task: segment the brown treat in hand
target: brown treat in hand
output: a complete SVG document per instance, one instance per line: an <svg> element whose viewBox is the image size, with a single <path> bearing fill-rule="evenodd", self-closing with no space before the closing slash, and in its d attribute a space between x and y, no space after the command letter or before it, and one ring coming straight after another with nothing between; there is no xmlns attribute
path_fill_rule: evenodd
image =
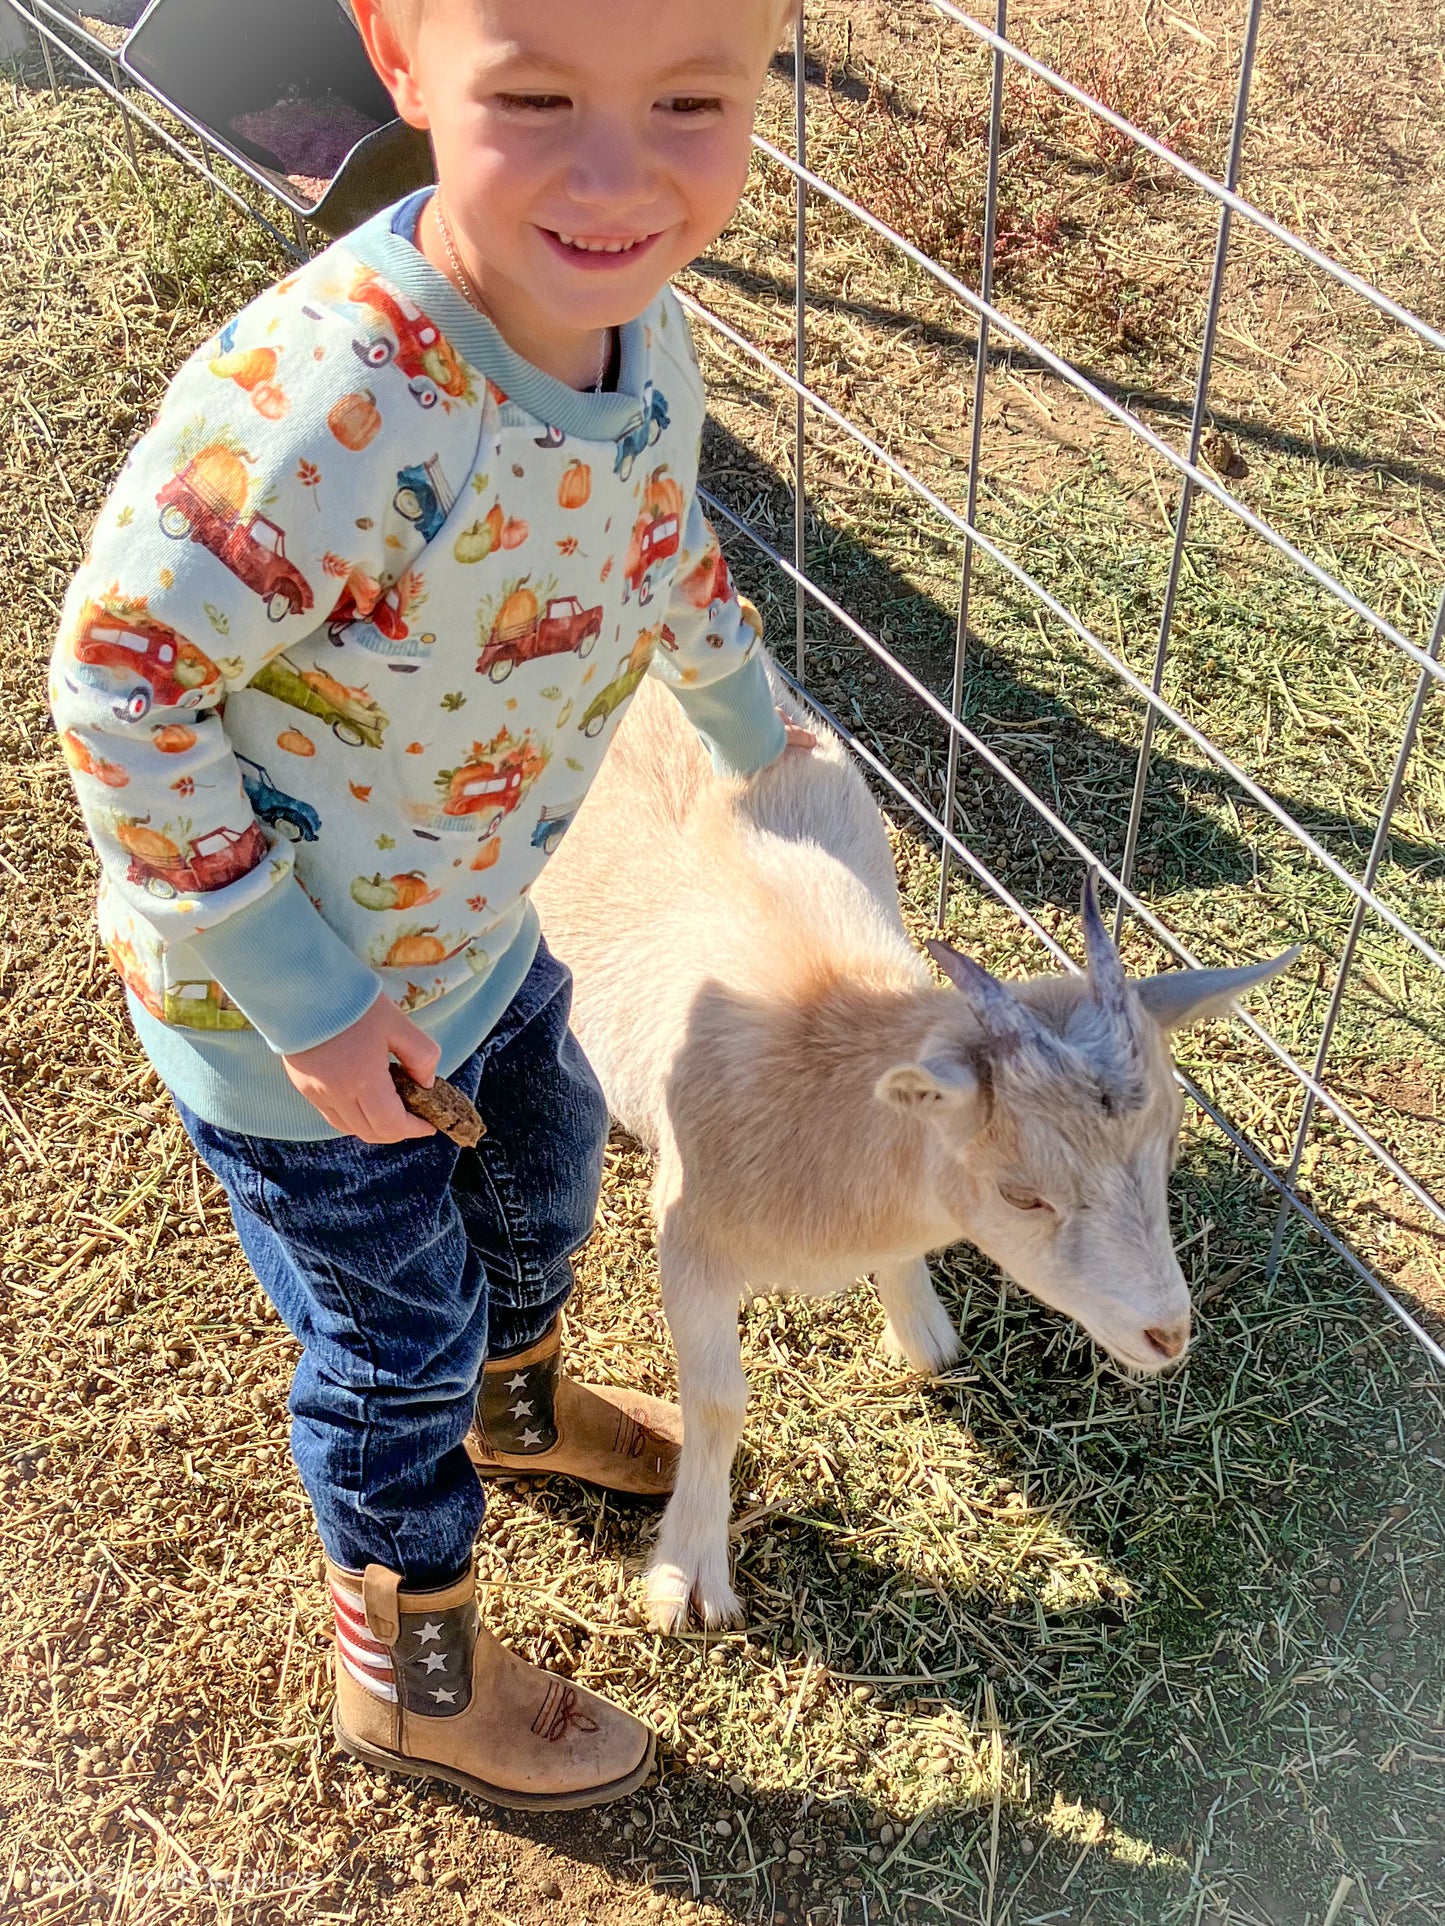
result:
<svg viewBox="0 0 1445 1926"><path fill-rule="evenodd" d="M420 1085L404 1071L397 1062L389 1064L392 1080L403 1106L412 1114L431 1124L462 1147L474 1147L485 1133L485 1126L477 1110L465 1095L444 1079L438 1077L429 1088Z"/></svg>

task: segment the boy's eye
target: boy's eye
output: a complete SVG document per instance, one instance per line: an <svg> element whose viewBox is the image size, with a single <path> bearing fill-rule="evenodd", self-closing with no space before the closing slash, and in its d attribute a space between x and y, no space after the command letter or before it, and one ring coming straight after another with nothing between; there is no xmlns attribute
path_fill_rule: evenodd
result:
<svg viewBox="0 0 1445 1926"><path fill-rule="evenodd" d="M722 103L718 97L678 96L661 103L665 110L671 113L687 116L695 116L720 111Z"/></svg>
<svg viewBox="0 0 1445 1926"><path fill-rule="evenodd" d="M495 97L499 105L510 110L530 112L545 112L570 105L569 97L553 94L499 94Z"/></svg>

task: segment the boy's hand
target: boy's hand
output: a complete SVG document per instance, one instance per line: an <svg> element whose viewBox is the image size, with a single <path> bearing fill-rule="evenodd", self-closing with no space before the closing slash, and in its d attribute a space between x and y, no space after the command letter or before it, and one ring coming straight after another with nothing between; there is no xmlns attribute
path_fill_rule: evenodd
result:
<svg viewBox="0 0 1445 1926"><path fill-rule="evenodd" d="M388 1067L393 1054L419 1085L431 1086L441 1047L383 994L360 1019L328 1041L281 1059L292 1083L336 1130L369 1143L382 1144L435 1135L435 1127L408 1113L397 1094Z"/></svg>
<svg viewBox="0 0 1445 1926"><path fill-rule="evenodd" d="M784 724L786 740L784 753L793 748L810 751L818 746L818 740L815 733L791 720L780 708L777 712Z"/></svg>

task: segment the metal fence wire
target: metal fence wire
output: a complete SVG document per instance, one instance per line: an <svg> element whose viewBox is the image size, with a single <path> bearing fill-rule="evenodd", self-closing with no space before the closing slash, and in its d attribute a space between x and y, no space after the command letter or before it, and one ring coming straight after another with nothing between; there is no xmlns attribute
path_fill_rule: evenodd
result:
<svg viewBox="0 0 1445 1926"><path fill-rule="evenodd" d="M1010 40L1006 0L996 0L992 27L947 0L913 0L908 11L938 17L991 55L976 288L809 165L808 9L800 10L793 42L793 152L755 134L755 149L791 180L794 195L791 367L690 291L682 297L698 328L791 401L791 553L778 543L776 515L739 510L714 485L704 491L718 525L790 583L794 630L791 681L941 853L936 909L940 924L957 906L961 872L998 902L1064 968L1079 967L1054 934L971 844L961 810L960 779L970 762L999 785L1078 862L1096 867L1115 894L1118 931L1130 920L1178 964L1243 960L1223 952L1202 959L1140 891L1140 845L1156 795L1161 733L1179 741L1287 840L1293 866L1330 879L1349 907L1337 932L1317 928L1306 913L1297 931L1321 957L1319 1011L1300 1053L1253 1015L1243 1016L1260 1062L1293 1093L1283 1154L1260 1127L1267 1104L1234 1077L1230 1100L1186 1074L1186 1091L1278 1201L1270 1264L1277 1264L1291 1225L1303 1225L1376 1294L1438 1366L1445 1351L1385 1279L1307 1199L1301 1170L1322 1118L1404 1203L1409 1229L1431 1242L1445 1236L1445 1205L1408 1154L1396 1154L1331 1077L1341 1020L1356 1013L1363 978L1376 998L1381 985L1363 955L1373 932L1389 931L1395 956L1445 986L1445 955L1421 918L1378 892L1423 725L1444 678L1445 590L1414 637L1233 492L1201 458L1231 247L1243 222L1374 312L1380 343L1406 334L1428 355L1445 353L1445 334L1238 193L1263 1L1247 0L1224 166L1218 179ZM1213 257L1204 300L1187 433L1178 448L1130 405L1021 325L994 298L1006 76L1012 66L1098 121L1218 208ZM1164 692L1190 553L1191 520L1202 496L1276 557L1301 597L1321 595L1344 610L1383 653L1415 671L1362 867L1336 855L1271 791L1267 769L1253 774ZM1121 635L1113 646L979 521L987 476L985 425L989 385L999 360L1017 352L1069 390L1177 477L1168 559L1148 675L1129 667ZM934 282L974 321L973 385L960 507L809 382L810 210L832 209ZM1138 708L1139 729L1127 815L1115 824L1117 851L1099 848L1006 755L1000 742L966 720L969 670L980 645L977 621L981 557L1037 612L1074 639ZM883 472L945 538L960 545L951 678L940 695L851 606L848 582L830 584L826 520L808 490L809 455L824 432ZM824 701L811 673L812 618L849 637L946 736L941 796L924 796L853 705L857 728ZM133 121L262 225L292 258L310 251L304 222L287 235L227 177L194 129L166 124L123 79L110 50L49 0L2 0L39 35L53 83L56 53L118 104L134 166Z"/></svg>

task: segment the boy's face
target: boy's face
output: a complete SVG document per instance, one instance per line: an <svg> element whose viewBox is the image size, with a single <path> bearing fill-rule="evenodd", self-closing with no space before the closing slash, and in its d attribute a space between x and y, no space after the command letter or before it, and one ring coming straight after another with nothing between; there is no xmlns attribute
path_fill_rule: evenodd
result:
<svg viewBox="0 0 1445 1926"><path fill-rule="evenodd" d="M669 278L710 244L731 217L746 178L754 108L787 8L777 0L425 0L408 29L398 33L377 11L377 0L358 0L356 11L369 47L406 120L431 130L447 215L491 306L521 315L529 310L579 332L618 324L639 315Z"/></svg>

